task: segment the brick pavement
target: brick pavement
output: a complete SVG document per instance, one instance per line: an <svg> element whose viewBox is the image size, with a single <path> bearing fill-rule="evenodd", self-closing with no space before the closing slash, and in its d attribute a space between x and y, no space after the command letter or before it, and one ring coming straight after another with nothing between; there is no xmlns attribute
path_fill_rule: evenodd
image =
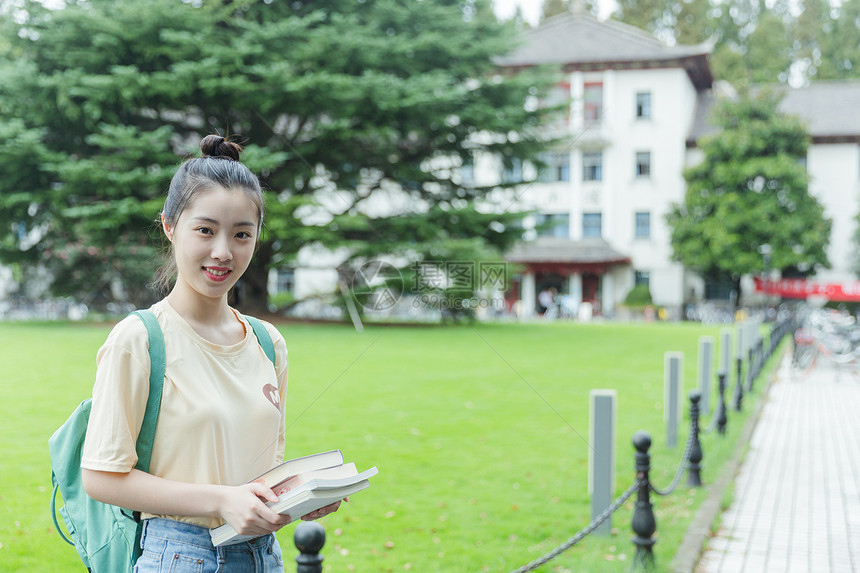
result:
<svg viewBox="0 0 860 573"><path fill-rule="evenodd" d="M820 365L806 376L793 370L786 359L771 387L750 443L750 448L735 480L733 503L723 514L716 536L711 538L696 568L696 573L860 573L860 377Z"/></svg>

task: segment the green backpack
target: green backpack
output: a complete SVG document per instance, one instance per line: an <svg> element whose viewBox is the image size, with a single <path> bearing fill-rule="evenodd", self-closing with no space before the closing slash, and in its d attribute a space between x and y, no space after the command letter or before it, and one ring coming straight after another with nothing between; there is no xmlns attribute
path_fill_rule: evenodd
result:
<svg viewBox="0 0 860 573"><path fill-rule="evenodd" d="M49 439L53 489L50 505L55 527L64 540L76 548L84 564L91 573L118 573L131 570L140 554L140 538L142 527L139 515L135 512L91 499L85 492L82 482L81 457L91 408L91 398L81 403L67 420ZM135 467L141 471L148 472L162 392L166 361L163 335L154 314L148 309L132 313L140 317L147 329L150 361L150 388L144 417L136 446L138 461ZM262 323L256 319L246 316L263 350L271 362L275 363L273 342ZM57 519L58 510L70 535L64 533ZM58 489L65 505L57 509L56 500Z"/></svg>

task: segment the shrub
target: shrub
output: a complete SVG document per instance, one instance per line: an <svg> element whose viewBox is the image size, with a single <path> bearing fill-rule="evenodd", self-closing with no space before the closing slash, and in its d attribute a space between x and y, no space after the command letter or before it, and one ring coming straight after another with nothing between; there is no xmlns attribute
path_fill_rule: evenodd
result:
<svg viewBox="0 0 860 573"><path fill-rule="evenodd" d="M638 284L633 287L625 299L624 304L631 307L643 307L652 304L652 299L649 288L647 284Z"/></svg>

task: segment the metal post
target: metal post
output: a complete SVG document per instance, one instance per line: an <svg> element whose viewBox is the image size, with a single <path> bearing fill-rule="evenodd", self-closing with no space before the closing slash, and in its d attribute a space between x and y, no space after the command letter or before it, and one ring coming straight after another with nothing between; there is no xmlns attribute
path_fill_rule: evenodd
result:
<svg viewBox="0 0 860 573"><path fill-rule="evenodd" d="M639 484L636 503L632 519L632 529L635 534L632 540L636 547L636 551L633 562L633 569L653 569L655 564L653 552L653 546L656 542L652 535L656 532L656 521L650 499L651 484L649 480L650 462L650 455L648 451L652 444L650 435L644 431L637 431L633 437L633 444L636 450L635 459L635 468Z"/></svg>
<svg viewBox="0 0 860 573"><path fill-rule="evenodd" d="M748 392L752 392L755 373L754 355L753 346L750 346L748 352L746 380L746 387Z"/></svg>
<svg viewBox="0 0 860 573"><path fill-rule="evenodd" d="M325 531L322 525L314 521L307 521L299 524L296 528L294 534L294 542L296 547L300 553L296 558L297 566L297 573L322 573L322 563L324 558L319 554L325 542Z"/></svg>
<svg viewBox="0 0 860 573"><path fill-rule="evenodd" d="M754 374L754 378L752 384L758 379L761 370L760 349L761 340L760 338L756 340L756 343L753 349L753 359L755 366Z"/></svg>
<svg viewBox="0 0 860 573"><path fill-rule="evenodd" d="M768 358L771 356L793 322L793 319L779 321L771 332L771 336L768 351Z"/></svg>
<svg viewBox="0 0 860 573"><path fill-rule="evenodd" d="M739 351L736 361L737 375L734 399L735 397L735 407L736 411L741 411L744 391L742 374L743 362L742 354Z"/></svg>
<svg viewBox="0 0 860 573"><path fill-rule="evenodd" d="M698 390L694 390L689 393L690 407L691 431L692 441L688 464L688 485L692 487L702 487L701 474L701 462L703 458L703 453L699 438L699 402L701 398L701 394Z"/></svg>
<svg viewBox="0 0 860 573"><path fill-rule="evenodd" d="M716 414L717 418L717 430L720 435L725 435L727 422L727 411L725 399L725 395L727 374L724 370L718 373L718 386L719 396L717 410Z"/></svg>

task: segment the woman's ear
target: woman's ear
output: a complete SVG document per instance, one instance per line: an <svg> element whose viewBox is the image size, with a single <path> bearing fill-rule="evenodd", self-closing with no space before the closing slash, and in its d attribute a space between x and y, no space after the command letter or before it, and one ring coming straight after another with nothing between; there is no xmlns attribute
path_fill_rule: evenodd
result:
<svg viewBox="0 0 860 573"><path fill-rule="evenodd" d="M167 222L164 214L162 211L161 216L161 222L163 231L168 240L172 243L172 238L173 232L170 226Z"/></svg>

